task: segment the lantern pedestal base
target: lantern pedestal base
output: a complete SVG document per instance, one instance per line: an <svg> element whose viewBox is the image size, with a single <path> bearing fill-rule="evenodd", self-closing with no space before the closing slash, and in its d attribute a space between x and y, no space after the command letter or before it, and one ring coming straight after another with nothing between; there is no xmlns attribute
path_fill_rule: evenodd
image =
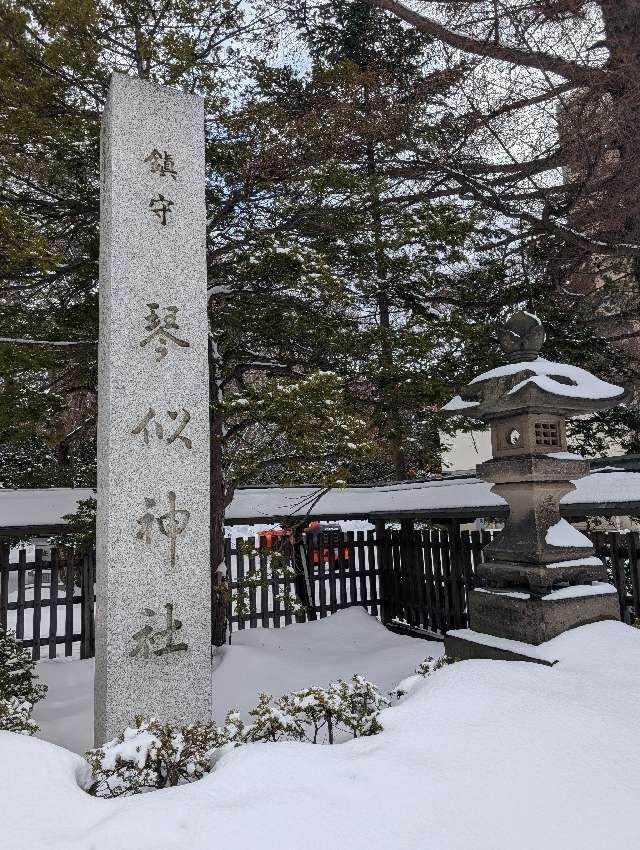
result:
<svg viewBox="0 0 640 850"><path fill-rule="evenodd" d="M479 589L469 593L469 617L472 629L449 632L445 638L446 653L456 658L505 658L509 660L535 660L543 664L535 648L572 628L603 620L620 620L618 595L606 584L572 586L543 598L532 598L527 593L516 591L496 591ZM508 643L516 643L519 648L509 647ZM510 657L531 655L532 650L533 657Z"/></svg>
<svg viewBox="0 0 640 850"><path fill-rule="evenodd" d="M566 583L574 585L587 585L593 582L608 582L608 576L606 568L599 559L592 556L563 561L552 567L543 563L538 564L513 561L487 561L478 565L476 572L477 582L491 590L532 591L532 596L543 596L551 592L557 584Z"/></svg>

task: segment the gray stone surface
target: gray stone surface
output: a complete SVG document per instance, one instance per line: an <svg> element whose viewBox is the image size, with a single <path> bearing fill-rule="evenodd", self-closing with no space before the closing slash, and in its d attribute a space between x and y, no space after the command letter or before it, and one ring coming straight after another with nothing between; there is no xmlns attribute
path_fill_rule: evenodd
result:
<svg viewBox="0 0 640 850"><path fill-rule="evenodd" d="M448 657L457 661L486 659L490 660L521 661L540 664L546 666L553 666L557 661L551 660L522 651L522 652L515 651L483 642L483 635L470 631L469 636L462 636L449 632L445 637L445 652Z"/></svg>
<svg viewBox="0 0 640 850"><path fill-rule="evenodd" d="M204 102L198 97L114 73L103 120L101 148L100 315L99 378L97 576L95 740L98 745L122 730L138 714L154 715L164 720L191 722L210 718L210 670L209 451L204 178Z"/></svg>
<svg viewBox="0 0 640 850"><path fill-rule="evenodd" d="M490 593L479 589L469 592L468 602L470 622L474 631L531 644L537 646L572 628L603 620L620 618L618 594L605 594L594 592L593 596L581 596L557 599L533 598L521 598L509 593Z"/></svg>

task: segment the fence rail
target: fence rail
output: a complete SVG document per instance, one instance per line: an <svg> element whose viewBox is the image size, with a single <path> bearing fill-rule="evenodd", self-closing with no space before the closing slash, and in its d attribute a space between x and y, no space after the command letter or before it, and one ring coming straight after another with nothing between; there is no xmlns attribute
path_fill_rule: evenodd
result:
<svg viewBox="0 0 640 850"><path fill-rule="evenodd" d="M461 532L454 530L350 532L306 535L295 546L285 539L277 557L258 547L256 539L227 539L225 550L227 581L231 592L227 610L230 631L252 628L279 628L293 623L325 617L356 604L388 624L394 622L418 633L443 634L449 629L467 626L467 591L473 587L475 567L481 560L482 548L491 537L490 532ZM9 564L9 547L0 543L0 629L11 628L36 659L44 655L54 659L58 654L92 657L95 651L95 552L75 557L53 548L50 561L44 561L42 550L36 550L34 563L27 563L25 551L20 551L18 564ZM640 533L595 532L591 535L597 555L605 562L611 579L618 589L622 618L628 623L640 616ZM301 610L290 604L298 599L304 604Z"/></svg>

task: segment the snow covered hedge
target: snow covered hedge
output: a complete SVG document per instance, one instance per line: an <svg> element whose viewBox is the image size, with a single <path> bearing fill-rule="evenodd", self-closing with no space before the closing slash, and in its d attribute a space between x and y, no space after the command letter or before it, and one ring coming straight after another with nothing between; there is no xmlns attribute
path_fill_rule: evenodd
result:
<svg viewBox="0 0 640 850"><path fill-rule="evenodd" d="M235 738L241 726L233 727L233 713L229 713L225 727L217 727L214 723L177 726L161 723L154 719L146 720L142 717L136 717L134 726L125 730L115 739L96 749L88 751L86 757L92 769L94 780L87 790L95 796L112 797L134 794L153 789L177 785L199 779L211 770L215 752Z"/></svg>
<svg viewBox="0 0 640 850"><path fill-rule="evenodd" d="M354 675L350 681L339 680L324 688L314 686L287 694L275 700L266 694L261 694L258 703L250 713L254 723L245 726L236 710L229 711L222 728L213 723L180 726L163 724L154 719L136 718L135 725L101 747L85 754L93 772L93 781L87 790L95 796L116 797L194 781L211 771L220 755L228 748L251 743L290 740L334 744L338 729L354 737L373 735L382 730L378 714L389 702L373 684L360 675Z"/></svg>
<svg viewBox="0 0 640 850"><path fill-rule="evenodd" d="M415 669L414 674L404 679L396 685L394 689L390 692L390 696L398 701L402 700L416 685L421 679L429 676L434 672L456 661L451 657L444 655L435 660L432 656L427 656Z"/></svg>
<svg viewBox="0 0 640 850"><path fill-rule="evenodd" d="M0 730L33 735L39 729L31 719L31 711L34 704L44 698L47 691L46 685L36 683L37 676L34 671L36 662L32 658L30 652L23 648L12 633L0 631Z"/></svg>

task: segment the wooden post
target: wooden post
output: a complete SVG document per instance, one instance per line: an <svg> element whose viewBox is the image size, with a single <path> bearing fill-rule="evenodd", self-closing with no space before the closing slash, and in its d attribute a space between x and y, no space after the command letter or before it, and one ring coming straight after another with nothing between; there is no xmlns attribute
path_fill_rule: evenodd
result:
<svg viewBox="0 0 640 850"><path fill-rule="evenodd" d="M391 611L391 601L389 597L388 541L386 530L386 521L383 519L375 519L375 525L376 553L377 563L379 574L379 581L380 595L379 606L381 622L385 625L392 620Z"/></svg>
<svg viewBox="0 0 640 850"><path fill-rule="evenodd" d="M6 631L7 625L8 589L9 571L9 545L5 543L0 543L0 630Z"/></svg>
<svg viewBox="0 0 640 850"><path fill-rule="evenodd" d="M83 554L81 561L81 633L81 640L80 655L81 659L91 658L95 654L94 639L95 632L94 619L94 586L91 554Z"/></svg>
<svg viewBox="0 0 640 850"><path fill-rule="evenodd" d="M464 570L462 556L462 546L460 536L460 520L452 519L449 525L449 559L451 583L451 594L453 622L454 628L461 628L465 626L464 617L465 602L464 597Z"/></svg>
<svg viewBox="0 0 640 850"><path fill-rule="evenodd" d="M74 617L75 573L76 554L67 553L65 561L65 656L73 656Z"/></svg>
<svg viewBox="0 0 640 850"><path fill-rule="evenodd" d="M41 609L42 573L43 569L42 562L42 549L35 548L33 599L33 630L32 657L35 661L40 659L40 650L41 638L40 634L41 628Z"/></svg>
<svg viewBox="0 0 640 850"><path fill-rule="evenodd" d="M18 580L17 601L16 638L24 641L25 602L26 598L26 575L27 571L26 562L26 549L20 549L18 555Z"/></svg>
<svg viewBox="0 0 640 850"><path fill-rule="evenodd" d="M312 590L309 572L310 553L309 540L307 536L305 545L305 537L299 524L293 527L293 538L290 543L291 551L291 560L295 573L294 585L296 596L307 609L307 620L317 620L314 596ZM296 622L304 622L304 615L296 615Z"/></svg>
<svg viewBox="0 0 640 850"><path fill-rule="evenodd" d="M51 548L50 575L49 612L49 634L48 655L50 659L56 658L57 652L57 626L58 604L58 553L57 549Z"/></svg>
<svg viewBox="0 0 640 850"><path fill-rule="evenodd" d="M413 519L405 519L401 521L400 536L400 560L401 568L400 573L401 581L400 588L404 605L405 618L412 627L418 624L418 606L417 585L415 573L416 567L416 559L413 545L414 523Z"/></svg>
<svg viewBox="0 0 640 850"><path fill-rule="evenodd" d="M639 551L640 545L638 532L632 532L628 534L629 556L629 567L632 584L632 593L634 613L635 620L640 618L640 576Z"/></svg>

